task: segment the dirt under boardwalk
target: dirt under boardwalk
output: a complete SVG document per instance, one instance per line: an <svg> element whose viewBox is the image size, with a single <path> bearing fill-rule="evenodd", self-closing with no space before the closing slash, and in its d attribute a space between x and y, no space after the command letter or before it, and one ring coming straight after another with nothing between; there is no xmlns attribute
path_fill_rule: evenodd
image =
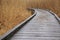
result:
<svg viewBox="0 0 60 40"><path fill-rule="evenodd" d="M13 27L14 29L14 25L15 26L23 21L27 18L32 15L30 10L29 12L26 8L26 6L22 5L24 4L20 5L21 3L20 4L21 0L20 2L15 0L0 0L0 36L7 32L8 29L8 31L11 30Z"/></svg>

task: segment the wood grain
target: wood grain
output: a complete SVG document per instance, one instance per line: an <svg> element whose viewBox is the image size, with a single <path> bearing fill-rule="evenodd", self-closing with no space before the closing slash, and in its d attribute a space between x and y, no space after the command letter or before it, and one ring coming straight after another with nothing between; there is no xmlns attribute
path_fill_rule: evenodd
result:
<svg viewBox="0 0 60 40"><path fill-rule="evenodd" d="M60 24L59 24L54 16L55 15L53 15L47 11L39 9L40 10L35 10L36 14L37 13L35 17L25 25L24 26L23 28L22 28L13 36L12 37L10 40L60 40Z"/></svg>

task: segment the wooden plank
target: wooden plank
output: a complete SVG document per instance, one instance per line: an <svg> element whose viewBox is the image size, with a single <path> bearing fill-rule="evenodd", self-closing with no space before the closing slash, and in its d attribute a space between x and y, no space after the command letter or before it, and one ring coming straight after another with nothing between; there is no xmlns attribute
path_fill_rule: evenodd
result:
<svg viewBox="0 0 60 40"><path fill-rule="evenodd" d="M60 40L60 25L56 19L55 19L54 15L53 15L47 11L39 9L37 10L36 8L35 11L37 14L32 20L28 23L20 30L9 40Z"/></svg>

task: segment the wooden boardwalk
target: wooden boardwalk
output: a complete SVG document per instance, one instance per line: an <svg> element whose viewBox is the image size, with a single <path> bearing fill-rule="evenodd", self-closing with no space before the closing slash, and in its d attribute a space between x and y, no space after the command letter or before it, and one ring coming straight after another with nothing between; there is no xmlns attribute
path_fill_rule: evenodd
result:
<svg viewBox="0 0 60 40"><path fill-rule="evenodd" d="M55 19L54 15L51 14L47 11L39 9L37 10L36 8L35 12L38 14L30 21L19 31L9 40L60 40L60 25L56 19Z"/></svg>

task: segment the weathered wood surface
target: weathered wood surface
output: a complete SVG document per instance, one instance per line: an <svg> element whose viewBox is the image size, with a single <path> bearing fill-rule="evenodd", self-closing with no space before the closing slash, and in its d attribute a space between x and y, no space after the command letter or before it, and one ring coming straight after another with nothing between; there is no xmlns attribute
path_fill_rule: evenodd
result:
<svg viewBox="0 0 60 40"><path fill-rule="evenodd" d="M19 31L9 40L60 40L60 25L56 19L55 19L54 15L51 14L47 11L38 9L37 11L37 8L35 12L38 14L29 22Z"/></svg>

